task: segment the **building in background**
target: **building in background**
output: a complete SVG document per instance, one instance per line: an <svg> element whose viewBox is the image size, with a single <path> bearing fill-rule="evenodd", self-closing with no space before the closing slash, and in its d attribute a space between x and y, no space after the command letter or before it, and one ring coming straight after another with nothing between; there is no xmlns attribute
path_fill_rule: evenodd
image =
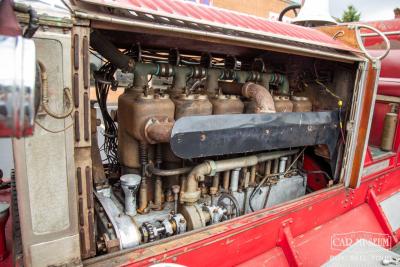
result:
<svg viewBox="0 0 400 267"><path fill-rule="evenodd" d="M297 4L298 2L287 0L225 0L186 0L189 1L209 5L217 7L231 10L266 18L272 20L277 20L280 12L286 7L290 5ZM283 21L288 22L294 17L294 13L289 11L283 19Z"/></svg>

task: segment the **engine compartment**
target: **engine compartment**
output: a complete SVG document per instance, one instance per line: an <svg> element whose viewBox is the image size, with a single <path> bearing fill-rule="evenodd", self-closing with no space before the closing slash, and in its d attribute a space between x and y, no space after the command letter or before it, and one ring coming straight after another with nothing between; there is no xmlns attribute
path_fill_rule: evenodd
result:
<svg viewBox="0 0 400 267"><path fill-rule="evenodd" d="M98 252L107 253L139 246L226 221L258 210L275 206L341 182L341 169L346 138L344 128L350 115L357 65L321 59L253 49L232 49L233 54L225 54L213 44L201 51L200 46L193 40L193 51L186 41L176 40L171 48L155 36L104 30L93 30L89 39L93 54L106 62L93 75L98 105L102 115L104 142L101 148L106 158L106 164L102 163L97 142L96 127L92 127L92 156L95 192L96 241ZM107 105L108 92L122 87L124 91L119 97L117 111L110 112ZM92 117L92 126L96 124L96 117Z"/></svg>

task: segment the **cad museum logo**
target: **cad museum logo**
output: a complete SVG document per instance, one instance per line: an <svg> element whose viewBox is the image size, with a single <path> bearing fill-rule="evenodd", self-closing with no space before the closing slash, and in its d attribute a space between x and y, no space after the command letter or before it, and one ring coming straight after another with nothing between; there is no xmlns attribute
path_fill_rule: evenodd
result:
<svg viewBox="0 0 400 267"><path fill-rule="evenodd" d="M340 250L346 249L354 244L359 240L364 241L366 246L367 241L371 242L379 246L387 248L391 247L391 240L390 236L386 234L369 232L361 231L344 233L333 234L331 237L331 249Z"/></svg>

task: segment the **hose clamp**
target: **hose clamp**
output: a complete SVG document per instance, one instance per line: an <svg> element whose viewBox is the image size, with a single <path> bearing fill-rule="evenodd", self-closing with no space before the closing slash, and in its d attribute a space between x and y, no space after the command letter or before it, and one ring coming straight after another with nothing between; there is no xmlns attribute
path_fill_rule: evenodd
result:
<svg viewBox="0 0 400 267"><path fill-rule="evenodd" d="M210 160L208 161L207 162L208 166L209 164L210 170L210 174L208 175L213 176L217 173L216 172L217 166L215 162L215 161Z"/></svg>

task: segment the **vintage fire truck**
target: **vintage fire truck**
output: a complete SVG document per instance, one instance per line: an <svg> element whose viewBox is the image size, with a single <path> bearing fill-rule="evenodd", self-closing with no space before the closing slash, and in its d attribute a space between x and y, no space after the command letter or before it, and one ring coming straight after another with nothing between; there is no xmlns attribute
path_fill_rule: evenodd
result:
<svg viewBox="0 0 400 267"><path fill-rule="evenodd" d="M0 266L176 266L334 266L355 261L354 257L338 257L343 254L357 256L358 263L365 261L387 265L400 263L395 253L384 249L396 247L400 237L400 180L398 108L400 103L400 20L363 24L336 24L312 27L269 21L262 18L179 0L128 0L14 1L2 0L0 14L0 55L3 60L0 66L0 136L13 136L14 169L9 182L0 183L0 199L11 204L0 203L0 226L8 222L0 244ZM385 258L371 257L385 254Z"/></svg>

